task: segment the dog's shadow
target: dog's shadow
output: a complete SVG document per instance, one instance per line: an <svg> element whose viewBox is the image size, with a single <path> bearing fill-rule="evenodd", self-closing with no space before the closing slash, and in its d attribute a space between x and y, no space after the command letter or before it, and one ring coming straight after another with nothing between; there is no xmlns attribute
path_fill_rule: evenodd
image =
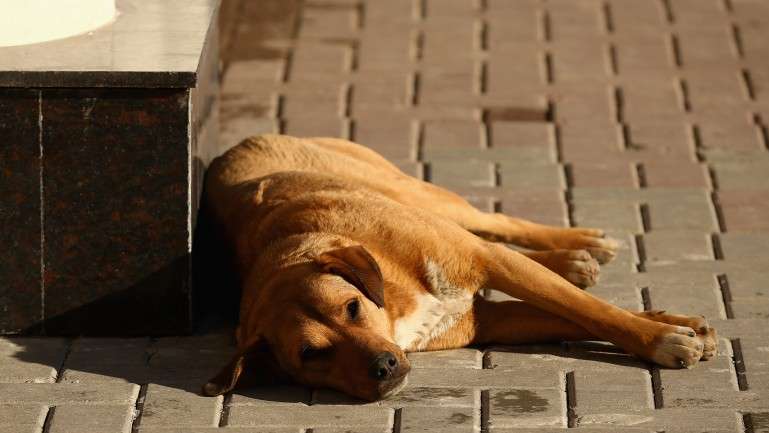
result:
<svg viewBox="0 0 769 433"><path fill-rule="evenodd" d="M186 337L119 339L87 338L66 339L62 338L10 338L0 341L0 357L11 357L10 368L0 375L0 382L56 382L75 385L79 388L96 387L106 382L139 384L151 392L161 387L200 396L200 387L223 366L235 352L230 327L222 327L202 334ZM554 375L563 374L557 370L579 369L589 364L593 368L612 365L634 370L648 370L649 366L640 360L607 343L595 342L580 342L546 345L497 346L469 349L483 351L483 366L463 367L465 378L476 374L467 370L494 370L491 376L484 376L489 383L464 384L453 379L446 372L445 364L440 361L446 352L420 353L417 360L413 362L412 377L422 374L432 365L443 365L439 373L447 376L445 382L422 384L414 380L400 393L385 401L370 403L327 389L313 389L296 385L265 386L243 389L237 388L226 399L228 405L357 405L396 406L421 399L454 398L462 395L453 390L464 388L463 392L472 392L472 388L495 388L494 378L509 375L519 375L531 370L545 368ZM511 357L515 360L513 365L508 362Z"/></svg>

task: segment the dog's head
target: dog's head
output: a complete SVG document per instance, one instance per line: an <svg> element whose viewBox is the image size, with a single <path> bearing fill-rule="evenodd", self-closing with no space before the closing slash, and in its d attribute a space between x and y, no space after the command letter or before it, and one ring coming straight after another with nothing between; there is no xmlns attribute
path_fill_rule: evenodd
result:
<svg viewBox="0 0 769 433"><path fill-rule="evenodd" d="M270 278L259 290L259 298L251 302L247 317L242 317L239 332L239 353L202 389L205 395L219 395L229 391L237 385L250 386L267 383L278 383L292 380L309 386L333 388L366 400L376 400L394 394L404 385L410 367L403 351L389 339L391 326L384 307L383 279L378 264L362 246L351 246L320 254L311 261L289 266Z"/></svg>

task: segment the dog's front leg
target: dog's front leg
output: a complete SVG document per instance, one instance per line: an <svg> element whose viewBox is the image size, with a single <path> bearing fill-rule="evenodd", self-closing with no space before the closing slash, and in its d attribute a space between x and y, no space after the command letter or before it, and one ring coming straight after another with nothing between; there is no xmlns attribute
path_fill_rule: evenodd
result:
<svg viewBox="0 0 769 433"><path fill-rule="evenodd" d="M543 266L502 245L486 242L480 253L485 277L485 287L501 291L529 303L538 308L574 323L589 334L609 341L636 355L668 367L687 367L695 364L702 357L704 346L691 327L656 322L609 304L578 288Z"/></svg>

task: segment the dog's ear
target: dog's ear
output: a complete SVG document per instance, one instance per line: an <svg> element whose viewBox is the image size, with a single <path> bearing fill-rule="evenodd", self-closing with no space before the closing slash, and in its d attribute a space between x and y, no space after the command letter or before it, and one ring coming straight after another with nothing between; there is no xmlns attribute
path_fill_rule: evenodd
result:
<svg viewBox="0 0 769 433"><path fill-rule="evenodd" d="M221 370L216 376L208 381L202 388L202 394L208 396L215 396L227 393L237 386L271 385L291 382L289 376L282 370L267 344L261 339L244 350L238 352Z"/></svg>
<svg viewBox="0 0 769 433"><path fill-rule="evenodd" d="M323 253L318 257L317 261L322 267L325 272L341 276L347 281L355 286L380 308L384 306L384 286L382 274L376 261L364 247L358 245L338 249Z"/></svg>

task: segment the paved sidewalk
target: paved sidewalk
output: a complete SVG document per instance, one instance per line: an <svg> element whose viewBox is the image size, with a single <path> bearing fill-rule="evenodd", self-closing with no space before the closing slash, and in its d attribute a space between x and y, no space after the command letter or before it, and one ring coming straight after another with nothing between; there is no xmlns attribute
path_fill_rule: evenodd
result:
<svg viewBox="0 0 769 433"><path fill-rule="evenodd" d="M461 350L410 355L414 368L408 389L389 401L364 405L332 392L294 387L253 389L214 399L197 396L199 387L233 351L228 333L182 338L116 340L0 339L0 432L214 432L412 432L433 431L550 432L577 428L587 432L769 432L769 183L767 123L769 115L769 2L754 0L350 0L225 0L223 15L222 151L246 136L264 132L345 137L369 145L409 173L460 192L479 207L553 224L602 227L626 243L615 262L603 268L600 284L589 291L625 308L660 309L706 315L722 336L719 356L690 370L659 370L600 343Z"/></svg>

